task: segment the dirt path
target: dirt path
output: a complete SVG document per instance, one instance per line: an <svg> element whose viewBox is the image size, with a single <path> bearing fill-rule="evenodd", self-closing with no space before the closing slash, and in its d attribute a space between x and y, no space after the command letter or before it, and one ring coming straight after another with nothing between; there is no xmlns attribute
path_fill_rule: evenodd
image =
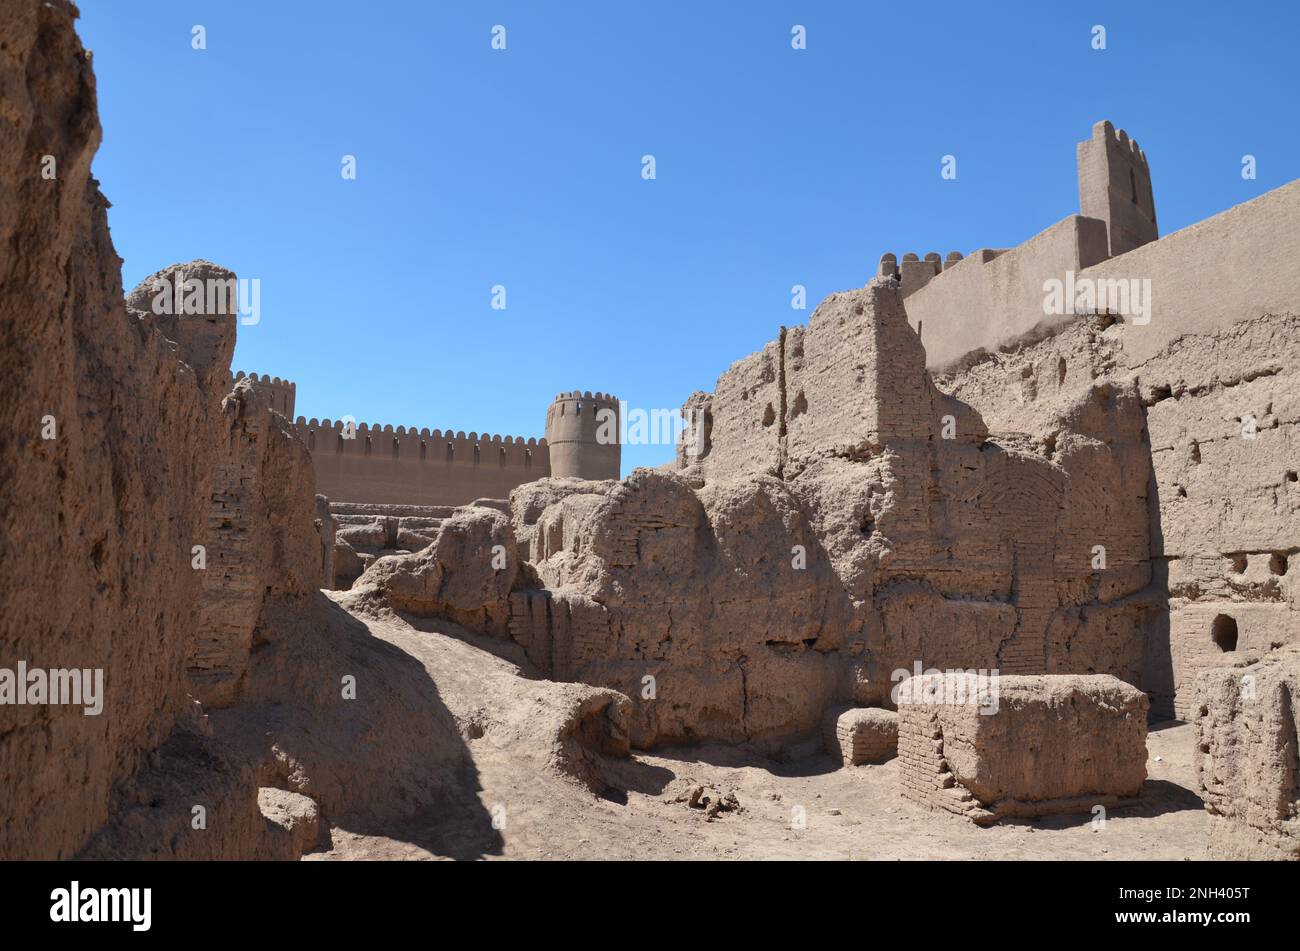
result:
<svg viewBox="0 0 1300 951"><path fill-rule="evenodd" d="M602 799L569 778L538 770L535 760L518 755L518 737L476 736L467 742L478 773L480 804L501 823L499 840L484 851L483 858L602 859L744 858L749 859L1176 859L1204 857L1206 816L1195 788L1192 763L1193 727L1173 722L1154 727L1148 738L1148 781L1141 805L1115 810L1097 827L1087 815L1002 823L983 829L957 817L924 810L898 795L898 763L843 768L821 752L791 762L776 762L720 745L660 751L609 764L610 789ZM423 659L454 715L483 719L481 692L474 709L459 709L474 693L466 674L501 676L511 666L458 639L370 619L370 631ZM362 835L337 826L331 829L332 848L307 856L312 859L429 859L442 857L413 843L455 838L456 816L429 815L416 827L396 828L388 835ZM679 799L695 784L735 794L742 810L723 813L711 821Z"/></svg>

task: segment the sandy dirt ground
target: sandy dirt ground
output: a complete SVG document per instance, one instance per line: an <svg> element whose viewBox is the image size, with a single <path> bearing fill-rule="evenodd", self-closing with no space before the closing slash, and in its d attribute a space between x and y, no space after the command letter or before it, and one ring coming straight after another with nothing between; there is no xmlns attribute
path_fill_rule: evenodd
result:
<svg viewBox="0 0 1300 951"><path fill-rule="evenodd" d="M824 859L847 860L951 859L1204 859L1207 816L1196 792L1192 764L1193 728L1187 724L1172 722L1153 726L1148 739L1148 778L1141 804L1112 810L1100 824L1087 815L1008 821L983 829L953 815L931 812L900 797L898 762L845 768L810 744L787 761L770 760L738 748L714 746L659 750L605 763L608 788L599 796L570 778L540 770L512 755L511 742L488 734L467 740L478 775L477 803L440 805L382 834L360 834L340 824L329 828L329 842L304 858L315 860L477 858L569 860L606 859ZM516 673L514 666L459 638L368 618L371 632L422 659L452 712L459 717L480 715L463 707L483 679ZM741 808L712 817L680 800L697 784L706 787L705 796L733 793ZM495 830L463 819L466 815L493 815Z"/></svg>

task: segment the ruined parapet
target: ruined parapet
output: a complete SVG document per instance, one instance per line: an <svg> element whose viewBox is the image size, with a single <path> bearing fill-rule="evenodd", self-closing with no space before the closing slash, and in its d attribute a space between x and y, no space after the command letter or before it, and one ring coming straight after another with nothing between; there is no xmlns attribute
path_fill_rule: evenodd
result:
<svg viewBox="0 0 1300 951"><path fill-rule="evenodd" d="M984 825L1006 816L1025 817L1091 811L1098 805L1108 808L1129 803L1139 796L1146 778L1147 696L1135 687L1107 675L1067 676L982 676L958 671L910 678L898 688L899 756L902 763L902 795L928 808L952 812Z"/></svg>
<svg viewBox="0 0 1300 951"><path fill-rule="evenodd" d="M1210 818L1209 854L1216 859L1300 859L1300 762L1297 757L1297 740L1300 728L1300 649L1294 646L1268 654L1257 664L1234 669L1219 669L1202 672L1195 683L1200 700L1195 758L1198 783Z"/></svg>
<svg viewBox="0 0 1300 951"><path fill-rule="evenodd" d="M546 425L546 440L550 450L550 475L557 478L578 478L592 480L618 479L621 471L620 412L619 399L604 393L575 391L558 393L548 410Z"/></svg>
<svg viewBox="0 0 1300 951"><path fill-rule="evenodd" d="M685 468L702 462L710 454L713 422L712 409L712 394L696 391L683 404L681 414L686 425L678 440L675 453L676 464L678 468Z"/></svg>
<svg viewBox="0 0 1300 951"><path fill-rule="evenodd" d="M879 277L860 290L829 295L815 310L806 329L797 328L782 335L779 372L775 381L780 389L778 422L788 458L818 456L833 447L851 456L899 442L931 440L940 426L940 414L935 411L938 394L925 370L925 351L917 335L908 323L898 282ZM963 439L979 432L973 419L961 432Z"/></svg>
<svg viewBox="0 0 1300 951"><path fill-rule="evenodd" d="M1145 154L1123 129L1117 131L1110 121L1103 120L1093 126L1091 138L1077 144L1080 214L1104 221L1108 230L1109 256L1113 257L1158 239L1158 233L1150 170Z"/></svg>
<svg viewBox="0 0 1300 951"><path fill-rule="evenodd" d="M296 401L296 383L269 375L247 374L243 371L238 371L229 378L228 389L233 387L241 379L247 378L259 392L263 393L271 409L278 412L288 420L293 421Z"/></svg>

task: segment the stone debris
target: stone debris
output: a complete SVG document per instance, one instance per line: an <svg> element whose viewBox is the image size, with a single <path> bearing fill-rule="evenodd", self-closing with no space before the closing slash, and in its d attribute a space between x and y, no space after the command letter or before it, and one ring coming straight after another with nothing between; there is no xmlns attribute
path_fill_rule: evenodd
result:
<svg viewBox="0 0 1300 951"><path fill-rule="evenodd" d="M688 808L702 811L707 821L711 821L724 813L743 812L744 809L734 791L723 791L715 787L699 784L689 779L676 784L682 787L680 792L666 796L665 801L676 804L685 803Z"/></svg>

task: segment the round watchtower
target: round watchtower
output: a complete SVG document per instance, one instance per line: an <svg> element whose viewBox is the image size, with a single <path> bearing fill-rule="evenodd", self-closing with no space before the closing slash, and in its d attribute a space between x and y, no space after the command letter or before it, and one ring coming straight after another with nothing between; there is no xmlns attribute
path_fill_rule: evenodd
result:
<svg viewBox="0 0 1300 951"><path fill-rule="evenodd" d="M619 400L610 394L575 391L557 394L548 411L545 432L549 453L551 476L593 480L616 479L620 478L621 460Z"/></svg>

